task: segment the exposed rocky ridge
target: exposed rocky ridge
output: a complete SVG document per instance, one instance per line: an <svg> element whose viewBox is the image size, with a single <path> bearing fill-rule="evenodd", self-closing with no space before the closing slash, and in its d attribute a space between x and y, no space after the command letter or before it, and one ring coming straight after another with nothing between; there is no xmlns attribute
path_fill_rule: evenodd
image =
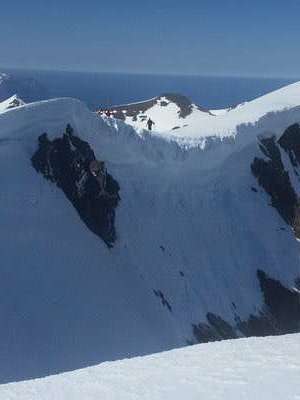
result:
<svg viewBox="0 0 300 400"><path fill-rule="evenodd" d="M251 167L252 172L257 179L259 183L271 197L271 203L277 210L282 217L294 230L296 236L300 238L300 227L299 223L300 207L298 197L292 185L288 171L285 170L281 155L280 148L287 152L290 158L291 163L295 170L296 175L298 175L296 168L300 158L300 128L298 124L294 124L286 129L282 136L277 141L275 136L261 139L259 145L262 152L267 158L267 160L261 158L255 157Z"/></svg>
<svg viewBox="0 0 300 400"><path fill-rule="evenodd" d="M200 342L206 342L227 339L231 339L243 336L260 336L277 335L300 332L300 293L297 288L297 282L295 282L295 289L291 290L282 285L279 281L271 278L263 270L258 270L257 275L264 301L264 305L256 315L251 314L247 320L241 320L237 314L235 317L235 325L232 325L219 316L212 313L207 313L207 321L199 323L198 325L193 325L193 330L196 340Z"/></svg>
<svg viewBox="0 0 300 400"><path fill-rule="evenodd" d="M296 167L300 165L300 125L298 124L294 124L289 127L286 130L283 134L279 139L278 142L281 147L289 154L290 160L293 166ZM298 174L296 170L296 174Z"/></svg>
<svg viewBox="0 0 300 400"><path fill-rule="evenodd" d="M163 107L167 107L169 103L173 103L177 105L179 109L178 116L183 119L192 113L194 105L198 110L205 112L210 113L208 110L192 103L190 99L180 94L171 93L167 93L146 101L125 105L115 106L110 108L116 118L123 120L127 117L133 117L133 120L137 120L137 117L140 113L140 118L143 118L142 114L157 104ZM144 115L144 119L147 117Z"/></svg>
<svg viewBox="0 0 300 400"><path fill-rule="evenodd" d="M119 194L119 184L110 174L106 173L106 183L104 192L96 177L92 173L90 167L91 163L96 160L94 153L88 143L75 136L71 127L68 126L63 136L52 141L48 139L46 132L39 137L39 145L38 149L32 158L32 164L36 171L43 174L44 177L54 183L62 189L68 199L76 209L81 218L90 230L102 239L108 247L112 247L116 239L116 232L114 223L115 219L115 210L120 199Z"/></svg>
<svg viewBox="0 0 300 400"><path fill-rule="evenodd" d="M275 135L274 137L262 139L260 145L261 150L268 159L268 160L261 158L255 158L251 166L252 172L257 179L260 186L264 188L267 193L271 196L272 206L275 207L283 218L288 224L293 225L295 218L295 212L298 200L295 192L290 181L289 175L287 171L285 171L280 152Z"/></svg>

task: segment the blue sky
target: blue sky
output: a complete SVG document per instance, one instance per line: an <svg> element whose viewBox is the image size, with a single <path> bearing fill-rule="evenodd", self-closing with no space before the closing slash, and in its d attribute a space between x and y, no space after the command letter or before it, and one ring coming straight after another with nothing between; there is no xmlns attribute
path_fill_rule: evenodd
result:
<svg viewBox="0 0 300 400"><path fill-rule="evenodd" d="M0 66L9 67L87 71L130 72L249 76L299 77L300 73L300 53L299 49L300 29L300 0L238 0L211 1L205 0L169 0L153 1L117 0L104 2L100 0L28 0L20 2L7 1L1 2L0 23Z"/></svg>

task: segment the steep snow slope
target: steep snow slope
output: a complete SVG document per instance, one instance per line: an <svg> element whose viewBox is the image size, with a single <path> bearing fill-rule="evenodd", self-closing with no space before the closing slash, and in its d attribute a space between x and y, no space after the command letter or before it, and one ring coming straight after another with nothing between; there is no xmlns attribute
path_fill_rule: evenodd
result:
<svg viewBox="0 0 300 400"><path fill-rule="evenodd" d="M97 117L78 101L70 99L59 99L26 105L0 114L1 245L0 316L0 378L2 382L46 375L120 358L160 351L201 341L255 334L295 332L300 320L296 278L300 277L299 262L299 245L289 220L284 220L278 209L270 206L272 192L268 195L250 170L255 157L268 159L258 146L257 135L269 130L280 137L286 128L300 119L300 110L296 108L279 113L266 115L254 125L238 127L235 138L224 140L207 138L204 150L197 147L185 149L175 142L150 134L138 135L134 129L120 121ZM81 209L61 183L72 179L64 172L86 160L81 152L92 154L96 159L105 161L109 173L120 186L120 201L115 210L116 239L111 249L90 229L85 209ZM287 152L283 164L290 171L294 189L300 194L299 182ZM31 160L41 146L43 156L38 173ZM70 123L78 140L62 134ZM65 153L61 163L57 165L57 154ZM48 140L38 139L46 131ZM87 173L83 164L81 172Z"/></svg>
<svg viewBox="0 0 300 400"><path fill-rule="evenodd" d="M185 101L176 101L176 98L169 98L165 96L157 98L151 101L139 103L140 107L137 104L126 106L117 107L112 109L119 112L115 115L120 118L120 111L125 111L125 122L139 129L146 129L146 122L149 117L155 122L154 130L161 133L166 133L171 135L178 140L182 140L185 142L192 139L195 141L202 142L204 137L211 136L223 137L235 135L237 127L241 124L252 123L256 123L264 114L292 108L300 105L300 82L297 82L249 102L238 105L237 107L225 110L214 110L210 111L204 110L193 104L187 99L182 96L177 96L180 100L182 97ZM189 108L189 112L180 115L183 105Z"/></svg>
<svg viewBox="0 0 300 400"><path fill-rule="evenodd" d="M0 398L14 400L77 400L116 399L131 400L135 399L164 400L200 399L211 400L223 399L240 400L267 399L278 400L287 400L298 399L300 395L299 377L300 373L300 335L289 335L279 337L255 338L200 345L135 359L105 363L98 366L37 380L0 386Z"/></svg>

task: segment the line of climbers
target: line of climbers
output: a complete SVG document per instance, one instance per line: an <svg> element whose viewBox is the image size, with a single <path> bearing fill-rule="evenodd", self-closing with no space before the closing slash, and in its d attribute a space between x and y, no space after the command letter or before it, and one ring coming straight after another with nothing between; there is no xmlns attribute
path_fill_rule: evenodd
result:
<svg viewBox="0 0 300 400"><path fill-rule="evenodd" d="M109 117L113 116L114 112L108 109L102 110L104 109L99 109L101 110L97 111L97 114L101 116L105 116L104 115L108 117Z"/></svg>

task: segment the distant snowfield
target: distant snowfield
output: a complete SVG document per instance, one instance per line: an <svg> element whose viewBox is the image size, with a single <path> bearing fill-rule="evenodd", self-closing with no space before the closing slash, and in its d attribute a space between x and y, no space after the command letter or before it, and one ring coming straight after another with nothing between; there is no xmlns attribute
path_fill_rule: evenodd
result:
<svg viewBox="0 0 300 400"><path fill-rule="evenodd" d="M166 106L163 107L157 104L145 112L140 114L151 118L155 122L154 131L164 134L169 135L178 140L188 142L188 138L192 140L205 138L211 136L221 137L222 138L236 135L237 127L241 124L256 123L261 117L270 112L275 112L289 109L300 105L300 81L292 84L251 101L243 103L232 109L218 110L212 110L209 112L205 112L194 106L192 113L185 118L178 118L179 109L177 105L171 102ZM132 117L127 117L125 122L140 130L146 128L146 122L139 120L135 121Z"/></svg>
<svg viewBox="0 0 300 400"><path fill-rule="evenodd" d="M0 386L0 398L4 400L144 400L261 400L296 400L300 398L300 334L277 337L255 338L218 342L194 346L153 355L115 362L104 363L97 366L36 380L14 383Z"/></svg>

